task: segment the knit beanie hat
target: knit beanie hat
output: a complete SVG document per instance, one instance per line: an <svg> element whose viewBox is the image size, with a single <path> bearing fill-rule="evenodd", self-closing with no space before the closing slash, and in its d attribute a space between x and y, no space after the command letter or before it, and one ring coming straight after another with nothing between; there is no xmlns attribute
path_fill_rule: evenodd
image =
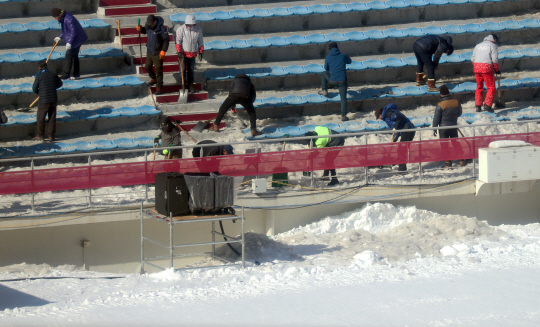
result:
<svg viewBox="0 0 540 327"><path fill-rule="evenodd" d="M330 49L334 48L338 49L338 46L336 42L331 42L329 43L328 44L328 50L332 50Z"/></svg>
<svg viewBox="0 0 540 327"><path fill-rule="evenodd" d="M443 96L449 95L449 91L447 87L445 86L447 85L443 85L439 88L440 90L440 95Z"/></svg>
<svg viewBox="0 0 540 327"><path fill-rule="evenodd" d="M57 8L53 8L51 11L51 13L52 17L56 17L55 18L60 16L62 11L61 9Z"/></svg>

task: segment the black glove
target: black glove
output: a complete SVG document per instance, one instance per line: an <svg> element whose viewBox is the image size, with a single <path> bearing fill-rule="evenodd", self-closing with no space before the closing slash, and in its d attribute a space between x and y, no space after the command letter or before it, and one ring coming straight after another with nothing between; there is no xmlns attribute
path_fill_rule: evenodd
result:
<svg viewBox="0 0 540 327"><path fill-rule="evenodd" d="M496 70L498 71L495 71L495 74L501 75L502 74L500 70Z"/></svg>
<svg viewBox="0 0 540 327"><path fill-rule="evenodd" d="M436 137L437 135L437 130L434 130L433 132L433 136Z"/></svg>
<svg viewBox="0 0 540 327"><path fill-rule="evenodd" d="M183 58L184 57L182 52L179 52L177 53L179 61L181 61Z"/></svg>
<svg viewBox="0 0 540 327"><path fill-rule="evenodd" d="M202 61L203 57L203 53L199 53L198 57L199 55L199 61Z"/></svg>
<svg viewBox="0 0 540 327"><path fill-rule="evenodd" d="M153 141L153 143L159 143L160 141L160 136L156 136Z"/></svg>

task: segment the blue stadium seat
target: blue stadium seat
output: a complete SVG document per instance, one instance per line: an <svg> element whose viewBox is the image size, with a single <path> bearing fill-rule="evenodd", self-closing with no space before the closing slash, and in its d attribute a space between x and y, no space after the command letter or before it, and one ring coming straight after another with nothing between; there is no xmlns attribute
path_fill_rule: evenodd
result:
<svg viewBox="0 0 540 327"><path fill-rule="evenodd" d="M416 66L417 64L417 60L415 56L411 56L400 59L407 65Z"/></svg>
<svg viewBox="0 0 540 327"><path fill-rule="evenodd" d="M289 45L292 43L288 41L285 38L281 37L274 36L274 37L267 38L267 42L272 45L277 46L284 46Z"/></svg>
<svg viewBox="0 0 540 327"><path fill-rule="evenodd" d="M21 55L10 53L5 53L7 54L0 55L0 59L4 61L5 62L10 62L14 63L18 62L22 62L25 60L19 56Z"/></svg>
<svg viewBox="0 0 540 327"><path fill-rule="evenodd" d="M461 34L466 32L466 30L462 29L461 26L455 25L446 25L441 27L443 31L447 34Z"/></svg>
<svg viewBox="0 0 540 327"><path fill-rule="evenodd" d="M30 22L22 25L32 31L44 31L49 29L49 27L42 23L38 22Z"/></svg>
<svg viewBox="0 0 540 327"><path fill-rule="evenodd" d="M406 64L399 59L395 58L389 58L382 60L382 62L383 64L388 66L389 67L402 67L406 65Z"/></svg>
<svg viewBox="0 0 540 327"><path fill-rule="evenodd" d="M334 12L347 12L353 10L344 4L333 3L335 4L327 5L328 9L332 10Z"/></svg>
<svg viewBox="0 0 540 327"><path fill-rule="evenodd" d="M311 64L303 66L304 70L305 70L310 73L321 73L325 71L323 65Z"/></svg>
<svg viewBox="0 0 540 327"><path fill-rule="evenodd" d="M305 74L309 72L305 70L304 70L302 66L294 65L289 66L283 67L284 71L289 72L289 74L294 74L296 75L301 74Z"/></svg>
<svg viewBox="0 0 540 327"><path fill-rule="evenodd" d="M328 124L320 125L330 129L335 130L338 132L340 132L336 130L341 127L340 126L339 124L331 123L326 123Z"/></svg>
<svg viewBox="0 0 540 327"><path fill-rule="evenodd" d="M387 38L387 36L383 34L383 32L379 30L368 30L370 31L362 32L371 39L382 39Z"/></svg>
<svg viewBox="0 0 540 327"><path fill-rule="evenodd" d="M527 28L536 28L540 27L540 22L539 20L529 19L525 19L517 22L518 24L523 26Z"/></svg>
<svg viewBox="0 0 540 327"><path fill-rule="evenodd" d="M114 149L118 147L115 143L114 145L110 140L98 140L91 142L93 147L94 146L95 146L97 150L109 150Z"/></svg>
<svg viewBox="0 0 540 327"><path fill-rule="evenodd" d="M180 23L184 23L186 18L187 14L182 13L179 13L171 15L168 17L170 18L172 22Z"/></svg>
<svg viewBox="0 0 540 327"><path fill-rule="evenodd" d="M33 154L40 155L49 155L54 153L55 151L56 150L50 148L54 145L52 144L46 144L42 143L40 144L36 144L29 147L28 148Z"/></svg>
<svg viewBox="0 0 540 327"><path fill-rule="evenodd" d="M323 14L325 13L329 13L333 11L329 9L328 8L326 5L313 5L308 7L307 8L307 9L314 12L315 13Z"/></svg>
<svg viewBox="0 0 540 327"><path fill-rule="evenodd" d="M120 138L118 139L112 140L112 143L119 148L128 149L138 147L138 144L134 142L133 141L132 139L124 138Z"/></svg>
<svg viewBox="0 0 540 327"><path fill-rule="evenodd" d="M302 97L301 97L294 95L290 95L282 98L283 102L287 103L291 105L299 105L307 103L307 100Z"/></svg>
<svg viewBox="0 0 540 327"><path fill-rule="evenodd" d="M144 115L155 115L161 113L161 111L156 109L155 107L147 105L143 106L137 107L135 109L139 111ZM101 108L103 109L112 110L109 108Z"/></svg>
<svg viewBox="0 0 540 327"><path fill-rule="evenodd" d="M386 1L385 4L393 8L404 8L412 6L408 3L402 0L388 0L390 1Z"/></svg>
<svg viewBox="0 0 540 327"><path fill-rule="evenodd" d="M26 52L20 55L20 57L25 61L34 62L38 62L47 58L45 57L44 59L40 53L32 52Z"/></svg>
<svg viewBox="0 0 540 327"><path fill-rule="evenodd" d="M328 100L327 98L317 94L309 94L302 97L309 103L320 103L327 102Z"/></svg>
<svg viewBox="0 0 540 327"><path fill-rule="evenodd" d="M440 27L430 26L427 27L423 28L422 27L422 31L426 34L439 35L443 35L447 33Z"/></svg>
<svg viewBox="0 0 540 327"><path fill-rule="evenodd" d="M19 88L12 85L7 85L3 84L5 85L0 85L0 94L13 94L20 93L20 89Z"/></svg>
<svg viewBox="0 0 540 327"><path fill-rule="evenodd" d="M386 36L391 37L398 38L410 36L402 30L398 29L389 29L383 31L383 34L388 35Z"/></svg>
<svg viewBox="0 0 540 327"><path fill-rule="evenodd" d="M403 89L396 87L391 87L388 93L381 96L382 97L398 97L407 96L407 92L403 91Z"/></svg>
<svg viewBox="0 0 540 327"><path fill-rule="evenodd" d="M228 79L231 77L227 75L225 75L223 71L208 71L204 73L205 78L211 80L221 80Z"/></svg>
<svg viewBox="0 0 540 327"><path fill-rule="evenodd" d="M344 33L344 37L348 38L349 40L356 41L360 41L365 40L370 38L364 34L365 33L352 31L353 32Z"/></svg>
<svg viewBox="0 0 540 327"><path fill-rule="evenodd" d="M516 59L524 57L524 54L519 52L520 51L510 49L506 49L506 50L499 51L499 59L503 59L508 58Z"/></svg>
<svg viewBox="0 0 540 327"><path fill-rule="evenodd" d="M383 2L377 1L372 1L365 4L367 5L367 6L375 10L382 10L392 8Z"/></svg>
<svg viewBox="0 0 540 327"><path fill-rule="evenodd" d="M500 25L499 23L491 22L485 22L487 23L480 24L481 28L482 28L488 31L492 31L492 32L504 30L505 28Z"/></svg>
<svg viewBox="0 0 540 327"><path fill-rule="evenodd" d="M423 0L405 0L405 3L407 3L414 7L416 7L425 6L429 4L427 1Z"/></svg>
<svg viewBox="0 0 540 327"><path fill-rule="evenodd" d="M457 63L466 61L465 59L460 56L456 54L451 54L453 55L445 55L441 57L440 63L450 62L453 63Z"/></svg>
<svg viewBox="0 0 540 327"><path fill-rule="evenodd" d="M252 47L252 45L247 43L245 40L234 39L234 40L227 41L226 43L233 48L239 49L248 48Z"/></svg>
<svg viewBox="0 0 540 327"><path fill-rule="evenodd" d="M294 126L291 126L287 127L279 128L278 131L284 134L285 137L296 137L303 136L305 133L298 127Z"/></svg>
<svg viewBox="0 0 540 327"><path fill-rule="evenodd" d="M313 132L317 126L318 125L311 125L311 124L309 125L299 126L299 127L304 134L309 132Z"/></svg>
<svg viewBox="0 0 540 327"><path fill-rule="evenodd" d="M519 24L518 22L514 21L505 21L498 24L506 29L511 30L521 29L525 27L524 26Z"/></svg>
<svg viewBox="0 0 540 327"><path fill-rule="evenodd" d="M106 23L104 20L100 19L92 19L84 21L88 26L96 28L101 28L110 26L110 24Z"/></svg>
<svg viewBox="0 0 540 327"><path fill-rule="evenodd" d="M61 89L70 90L78 90L83 88L84 86L80 84L79 85L79 81L65 80L63 82L63 87L62 85Z"/></svg>
<svg viewBox="0 0 540 327"><path fill-rule="evenodd" d="M265 17L271 17L275 15L271 13L270 14L269 10L265 9L255 9L248 12L253 15L254 15L254 17L264 18Z"/></svg>
<svg viewBox="0 0 540 327"><path fill-rule="evenodd" d="M312 43L326 43L329 41L325 36L317 34L312 34L307 36L306 35L306 40L310 41Z"/></svg>
<svg viewBox="0 0 540 327"><path fill-rule="evenodd" d="M371 9L371 7L367 6L365 3L361 3L356 2L348 4L347 3L347 7L354 11L366 11Z"/></svg>
<svg viewBox="0 0 540 327"><path fill-rule="evenodd" d="M255 16L252 14L248 12L250 11L244 10L233 10L235 11L231 11L229 14L235 18L240 19L247 19L252 18Z"/></svg>
<svg viewBox="0 0 540 327"><path fill-rule="evenodd" d="M110 108L100 108L95 110L94 109L94 114L97 115L102 118L109 118L118 117L122 115L114 109ZM148 107L155 111L159 113L160 111L157 110L156 111L154 107L146 106L143 107Z"/></svg>
<svg viewBox="0 0 540 327"><path fill-rule="evenodd" d="M133 138L133 142L137 144L138 147L152 147L153 145L154 138L150 137L142 136L143 137L138 137L134 139Z"/></svg>
<svg viewBox="0 0 540 327"><path fill-rule="evenodd" d="M388 128L388 125L383 121L366 120L366 122L365 129L368 131L374 131L383 130Z"/></svg>
<svg viewBox="0 0 540 327"><path fill-rule="evenodd" d="M448 0L425 0L428 1L430 5L445 5L449 3Z"/></svg>
<svg viewBox="0 0 540 327"><path fill-rule="evenodd" d="M62 121L67 122L72 121L79 120L79 117L73 112L59 111L61 112L57 112L57 121Z"/></svg>
<svg viewBox="0 0 540 327"><path fill-rule="evenodd" d="M277 7L275 7L267 10L275 16L288 16L293 15L292 11L291 13L287 8Z"/></svg>
<svg viewBox="0 0 540 327"><path fill-rule="evenodd" d="M475 91L476 89L476 83L470 82L466 82L459 85L460 89L464 90L465 91Z"/></svg>
<svg viewBox="0 0 540 327"><path fill-rule="evenodd" d="M349 121L339 125L341 130L344 131L341 133L352 133L361 132L365 130L365 127L361 127L358 121Z"/></svg>
<svg viewBox="0 0 540 327"><path fill-rule="evenodd" d="M104 55L101 50L97 49L90 48L88 49L84 49L80 51L80 53L83 57L92 58L96 58L103 57Z"/></svg>
<svg viewBox="0 0 540 327"><path fill-rule="evenodd" d="M381 60L370 59L362 62L365 67L374 69L378 69L387 67L388 66L381 61Z"/></svg>
<svg viewBox="0 0 540 327"><path fill-rule="evenodd" d="M286 41L291 43L292 44L300 45L309 44L310 42L304 36L294 35L289 37L288 38L287 36Z"/></svg>
<svg viewBox="0 0 540 327"><path fill-rule="evenodd" d="M501 84L501 89L514 89L519 88L520 85L518 81L507 79L503 79L505 80L501 80L500 86Z"/></svg>
<svg viewBox="0 0 540 327"><path fill-rule="evenodd" d="M282 76L290 74L284 70L283 67L272 66L268 68L271 70L270 75L275 76Z"/></svg>
<svg viewBox="0 0 540 327"><path fill-rule="evenodd" d="M77 151L77 147L71 144L67 143L60 142L56 142L55 144L54 142L54 147L55 153L62 153L60 154L72 153L76 151Z"/></svg>
<svg viewBox="0 0 540 327"><path fill-rule="evenodd" d="M142 115L142 112L132 107L119 107L121 108L116 108L115 111L123 116L129 117L131 116L135 116Z"/></svg>
<svg viewBox="0 0 540 327"><path fill-rule="evenodd" d="M232 47L232 46L223 41L215 40L204 44L205 48L218 50L222 50L231 49Z"/></svg>
<svg viewBox="0 0 540 327"><path fill-rule="evenodd" d="M362 70L368 68L362 62L354 61L351 64L347 65L347 70Z"/></svg>
<svg viewBox="0 0 540 327"><path fill-rule="evenodd" d="M81 85L85 88L93 89L102 87L104 85L99 81L101 80L91 79L84 79L78 81L80 85Z"/></svg>
<svg viewBox="0 0 540 327"><path fill-rule="evenodd" d="M426 35L426 34L423 30L419 28L414 28L413 27L409 28L403 29L403 32L406 34L410 36L416 37L420 37Z"/></svg>
<svg viewBox="0 0 540 327"><path fill-rule="evenodd" d="M130 76L125 76L118 79L122 81L127 85L131 85L132 86L144 84L144 81L140 80L138 77Z"/></svg>
<svg viewBox="0 0 540 327"><path fill-rule="evenodd" d="M539 53L538 49L525 48L518 51L528 57L533 57L540 56L540 51Z"/></svg>
<svg viewBox="0 0 540 327"><path fill-rule="evenodd" d="M83 141L79 141L71 144L74 148L75 146L76 151L84 152L87 151L91 151L96 150L97 147L90 142Z"/></svg>
<svg viewBox="0 0 540 327"><path fill-rule="evenodd" d="M327 97L328 102L341 102L341 97L339 93L340 92L334 92L330 93L330 91Z"/></svg>
<svg viewBox="0 0 540 327"><path fill-rule="evenodd" d="M116 87L125 85L125 82L117 78L112 78L108 77L100 80L100 82L103 86L112 87Z"/></svg>
<svg viewBox="0 0 540 327"><path fill-rule="evenodd" d="M231 13L227 12L219 11L214 11L216 12L209 13L209 15L217 20L229 20L234 18L235 17L229 14Z"/></svg>
<svg viewBox="0 0 540 327"><path fill-rule="evenodd" d="M281 99L283 98L275 97L266 97L268 98L261 99L263 103L263 106L282 106L287 104Z"/></svg>
<svg viewBox="0 0 540 327"><path fill-rule="evenodd" d="M29 28L26 27L22 24L14 23L11 23L3 25L3 28L10 32L15 33L17 33L29 31Z"/></svg>
<svg viewBox="0 0 540 327"><path fill-rule="evenodd" d="M43 24L48 27L50 28L48 29L57 30L61 30L61 27L58 21L54 20L52 20L45 23Z"/></svg>
<svg viewBox="0 0 540 327"><path fill-rule="evenodd" d="M295 15L306 15L314 13L312 12L314 11L306 7L299 6L295 6L290 8L289 7L289 11L293 13Z"/></svg>
<svg viewBox="0 0 540 327"><path fill-rule="evenodd" d="M207 13L197 12L193 14L195 17L197 21L201 21L202 22L215 20L216 18L211 16Z"/></svg>
<svg viewBox="0 0 540 327"><path fill-rule="evenodd" d="M342 34L343 33L331 32L333 33L326 34L325 37L327 40L335 42L340 42L349 41L350 39Z"/></svg>
<svg viewBox="0 0 540 327"><path fill-rule="evenodd" d="M413 86L408 86L401 88L401 92L403 92L407 94L407 95L414 96L427 94L426 93L427 88L424 89L424 88Z"/></svg>
<svg viewBox="0 0 540 327"><path fill-rule="evenodd" d="M447 3L456 4L463 4L469 2L469 0L446 0L449 2Z"/></svg>
<svg viewBox="0 0 540 327"><path fill-rule="evenodd" d="M5 33L9 32L5 29L4 28L1 24L0 26L0 34Z"/></svg>
<svg viewBox="0 0 540 327"><path fill-rule="evenodd" d="M472 55L474 53L470 52L466 52L459 55L459 56L465 60L467 61L471 61Z"/></svg>
<svg viewBox="0 0 540 327"><path fill-rule="evenodd" d="M83 120L96 119L100 117L100 115L98 115L92 110L83 109L81 110L73 111L69 114L73 117L73 116L77 118L77 120Z"/></svg>
<svg viewBox="0 0 540 327"><path fill-rule="evenodd" d="M117 48L111 47L109 47L101 50L102 54L102 56L107 57L122 57L126 56L126 53L121 50Z"/></svg>
<svg viewBox="0 0 540 327"><path fill-rule="evenodd" d="M19 84L18 87L19 88L21 93L33 93L33 84L31 83L21 83L23 84Z"/></svg>
<svg viewBox="0 0 540 327"><path fill-rule="evenodd" d="M271 72L272 71L268 68L249 68L243 70L245 74L251 77L262 77L269 76Z"/></svg>
<svg viewBox="0 0 540 327"><path fill-rule="evenodd" d="M256 38L251 38L253 39L246 40L246 42L254 47L267 47L271 45L264 39Z"/></svg>
<svg viewBox="0 0 540 327"><path fill-rule="evenodd" d="M65 57L60 53L62 52L57 51L53 51L51 55L50 60L57 60L62 59ZM45 51L40 53L41 57L45 58L45 60L48 56L50 52L51 51Z"/></svg>
<svg viewBox="0 0 540 327"><path fill-rule="evenodd" d="M30 114L18 114L20 115L15 115L9 118L9 122L7 123L11 123L12 122L18 124L35 124L37 121L36 115Z"/></svg>

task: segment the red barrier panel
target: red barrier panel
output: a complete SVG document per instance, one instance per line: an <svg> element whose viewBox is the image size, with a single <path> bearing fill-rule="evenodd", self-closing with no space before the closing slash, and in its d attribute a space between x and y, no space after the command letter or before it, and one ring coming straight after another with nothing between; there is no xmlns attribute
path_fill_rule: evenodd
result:
<svg viewBox="0 0 540 327"><path fill-rule="evenodd" d="M240 155L182 159L105 165L9 172L0 173L0 195L14 194L120 186L149 184L155 182L155 174L165 172L211 172L218 171L223 174L233 176L246 176L290 172L386 165L478 158L478 149L488 147L489 143L499 140L520 140L540 146L540 132L450 139L352 146L306 150L297 150Z"/></svg>

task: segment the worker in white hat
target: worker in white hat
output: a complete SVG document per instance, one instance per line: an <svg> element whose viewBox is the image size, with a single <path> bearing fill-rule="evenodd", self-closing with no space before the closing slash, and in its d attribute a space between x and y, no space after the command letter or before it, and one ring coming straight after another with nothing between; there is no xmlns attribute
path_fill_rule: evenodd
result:
<svg viewBox="0 0 540 327"><path fill-rule="evenodd" d="M194 15L187 15L184 24L179 27L176 32L176 45L179 61L184 63L184 71L186 78L185 78L190 94L195 92L193 85L194 79L194 74L195 60L198 55L200 61L202 61L204 49L203 34L201 28L196 25L196 19Z"/></svg>

